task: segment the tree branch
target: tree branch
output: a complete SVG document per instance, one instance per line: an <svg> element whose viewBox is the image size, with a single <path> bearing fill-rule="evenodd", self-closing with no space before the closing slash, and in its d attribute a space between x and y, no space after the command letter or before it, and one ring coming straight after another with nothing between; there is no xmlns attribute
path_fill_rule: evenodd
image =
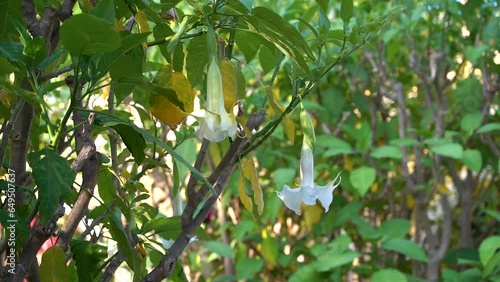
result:
<svg viewBox="0 0 500 282"><path fill-rule="evenodd" d="M219 164L208 178L209 183L213 184L216 194L211 194L207 186L203 185L196 193L194 197L194 201L189 202L184 211L181 219L182 229L181 233L157 266L147 275L143 279L144 282L159 281L172 274L175 268L176 262L178 258L182 253L198 228L206 217L216 201L222 192L235 164L239 158L242 146L249 140L238 138L230 144L231 145ZM251 115L246 125L260 126L262 113L258 112ZM196 208L206 200L197 215L194 215Z"/></svg>

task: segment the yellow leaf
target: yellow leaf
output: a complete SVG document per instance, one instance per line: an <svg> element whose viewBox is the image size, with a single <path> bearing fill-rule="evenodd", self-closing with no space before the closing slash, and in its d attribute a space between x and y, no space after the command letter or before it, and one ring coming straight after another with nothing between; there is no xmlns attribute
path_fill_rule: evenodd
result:
<svg viewBox="0 0 500 282"><path fill-rule="evenodd" d="M237 79L235 71L231 62L227 60L222 60L220 64L220 70L222 78L223 91L224 101L224 107L229 113L233 113L233 108L236 102L236 100L238 85Z"/></svg>
<svg viewBox="0 0 500 282"><path fill-rule="evenodd" d="M286 135L289 139L292 144L294 144L295 132L295 125L288 115L286 115L281 122L282 125L284 129L284 131Z"/></svg>
<svg viewBox="0 0 500 282"><path fill-rule="evenodd" d="M324 212L324 209L320 206L318 204L314 205L304 205L303 203L302 207L304 212L303 215L304 223L307 230L312 230L313 225L318 222L320 221L321 217Z"/></svg>
<svg viewBox="0 0 500 282"><path fill-rule="evenodd" d="M252 212L252 203L250 198L245 191L245 182L243 174L243 172L242 171L239 178L238 191L240 199L244 206L248 211Z"/></svg>
<svg viewBox="0 0 500 282"><path fill-rule="evenodd" d="M242 173L240 178L239 187L240 198L247 209L252 212L253 216L256 218L262 214L264 205L263 197L263 193L259 183L259 181L256 170L255 165L252 159L248 159L243 161L242 166ZM244 202L245 197L251 200L249 205Z"/></svg>
<svg viewBox="0 0 500 282"><path fill-rule="evenodd" d="M379 183L375 182L371 185L370 190L372 193L376 193L378 190L379 185L377 184Z"/></svg>
<svg viewBox="0 0 500 282"><path fill-rule="evenodd" d="M277 97L273 94L271 87L267 86L265 88L266 96L272 108L275 115L275 116L279 116L283 113L284 109L279 105L277 101ZM293 122L289 117L287 114L282 120L281 123L282 127L283 126L285 134L289 139L292 144L294 144L295 134L295 126Z"/></svg>
<svg viewBox="0 0 500 282"><path fill-rule="evenodd" d="M12 99L10 95L8 93L5 88L1 88L0 91L0 99L1 103L8 107L11 107L11 103Z"/></svg>
<svg viewBox="0 0 500 282"><path fill-rule="evenodd" d="M350 155L344 155L344 169L347 171L352 171L353 167L352 161L350 157L348 156Z"/></svg>
<svg viewBox="0 0 500 282"><path fill-rule="evenodd" d="M139 26L139 30L141 33L150 31L150 28L147 20L147 16L143 11L139 10L138 10L135 15L135 20L138 24Z"/></svg>
<svg viewBox="0 0 500 282"><path fill-rule="evenodd" d="M443 194L450 195L452 194L450 190L447 187L447 186L441 183L440 182L437 186L437 190L441 193Z"/></svg>
<svg viewBox="0 0 500 282"><path fill-rule="evenodd" d="M114 25L115 29L119 32L124 30L122 22L122 19L119 20L117 19L114 20Z"/></svg>
<svg viewBox="0 0 500 282"><path fill-rule="evenodd" d="M415 200L413 196L411 195L407 195L406 198L406 204L407 206L410 210L414 208L415 206Z"/></svg>
<svg viewBox="0 0 500 282"><path fill-rule="evenodd" d="M184 111L178 108L177 106L170 102L168 98L155 92L151 92L150 99L150 109L152 114L163 122L171 127L175 127L185 120L188 114L192 112L194 108L194 99L196 95L196 92L183 74L178 72L173 72L171 66L168 65L161 68L156 75L154 81L157 84L166 88L174 90L176 92L178 99L183 105Z"/></svg>

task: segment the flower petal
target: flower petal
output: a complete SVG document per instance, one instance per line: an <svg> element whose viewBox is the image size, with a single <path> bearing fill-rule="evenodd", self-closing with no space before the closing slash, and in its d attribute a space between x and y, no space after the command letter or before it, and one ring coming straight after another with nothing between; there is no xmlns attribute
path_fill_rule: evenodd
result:
<svg viewBox="0 0 500 282"><path fill-rule="evenodd" d="M321 203L325 210L325 214L329 209L329 205L330 206L333 200L333 192L335 189L341 182L340 172L336 178L325 186L315 186L314 190L317 191L317 195L318 199ZM337 179L340 177L339 181L337 183Z"/></svg>
<svg viewBox="0 0 500 282"><path fill-rule="evenodd" d="M277 192L278 197L283 201L286 207L294 211L297 215L301 215L301 213L300 209L303 197L303 190L302 188L292 189L288 186L284 184L282 192Z"/></svg>
<svg viewBox="0 0 500 282"><path fill-rule="evenodd" d="M314 158L312 148L306 143L308 142L303 142L303 143L301 151L300 168L301 178L301 186L308 186L313 187L314 185Z"/></svg>
<svg viewBox="0 0 500 282"><path fill-rule="evenodd" d="M305 186L301 185L301 187L303 190L303 200L304 204L309 205L315 205L318 198L318 192L316 188L316 187L309 186Z"/></svg>

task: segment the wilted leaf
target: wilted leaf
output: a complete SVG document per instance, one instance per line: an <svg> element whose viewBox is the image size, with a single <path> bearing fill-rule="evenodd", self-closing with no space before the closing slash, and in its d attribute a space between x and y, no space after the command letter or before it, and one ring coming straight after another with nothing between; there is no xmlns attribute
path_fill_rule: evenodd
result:
<svg viewBox="0 0 500 282"><path fill-rule="evenodd" d="M268 100L275 115L277 117L281 116L284 110L279 104L277 100L279 98L274 95L274 94L271 88L272 87L266 86L265 88L267 99ZM294 144L295 134L295 125L288 115L287 115L282 119L281 124L284 129L284 131L286 135L292 144Z"/></svg>
<svg viewBox="0 0 500 282"><path fill-rule="evenodd" d="M244 204L247 209L253 214L254 218L258 218L262 214L264 206L263 193L259 183L259 181L256 170L255 165L252 159L248 159L243 161L242 166L242 172L240 178L238 189L240 194L240 198ZM250 205L248 200L251 200Z"/></svg>
<svg viewBox="0 0 500 282"><path fill-rule="evenodd" d="M220 70L222 78L223 93L224 99L224 107L229 113L233 113L233 108L236 102L237 98L238 86L238 82L235 71L231 62L227 60L222 60L220 64Z"/></svg>
<svg viewBox="0 0 500 282"><path fill-rule="evenodd" d="M167 97L156 92L151 92L150 99L150 108L152 114L163 122L171 127L175 127L185 120L189 113L193 112L194 106L194 100L196 93L187 78L181 73L177 72L173 72L170 65L168 65L161 68L158 72L154 80L159 85L176 92L177 98L180 102L183 108L183 110L177 106Z"/></svg>
<svg viewBox="0 0 500 282"><path fill-rule="evenodd" d="M138 24L139 25L139 29L141 33L150 31L150 28L147 20L147 16L143 11L139 10L138 10L135 15L135 20Z"/></svg>

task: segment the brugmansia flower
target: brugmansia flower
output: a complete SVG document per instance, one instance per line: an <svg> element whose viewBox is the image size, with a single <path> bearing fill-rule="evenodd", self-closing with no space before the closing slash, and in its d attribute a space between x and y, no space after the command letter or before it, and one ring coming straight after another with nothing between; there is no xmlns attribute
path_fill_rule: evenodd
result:
<svg viewBox="0 0 500 282"><path fill-rule="evenodd" d="M314 184L313 174L314 172L314 162L312 149L308 142L303 142L301 153L300 167L301 181L299 188L292 189L288 185L284 185L282 192L277 192L278 196L284 203L286 207L294 211L296 214L301 215L301 205L302 201L306 205L315 205L318 199L327 213L330 205L333 200L333 192L340 183L341 181L340 172L336 178L325 186L319 186ZM339 182L336 181L340 177Z"/></svg>
<svg viewBox="0 0 500 282"><path fill-rule="evenodd" d="M237 129L237 122L235 119L234 113L227 113L224 104L223 88L222 83L222 78L219 66L216 57L213 57L209 66L207 77L206 109L201 111L200 115L196 117L200 124L196 129L197 136L201 139L205 138L210 141L215 142L220 142L229 137L234 137Z"/></svg>

